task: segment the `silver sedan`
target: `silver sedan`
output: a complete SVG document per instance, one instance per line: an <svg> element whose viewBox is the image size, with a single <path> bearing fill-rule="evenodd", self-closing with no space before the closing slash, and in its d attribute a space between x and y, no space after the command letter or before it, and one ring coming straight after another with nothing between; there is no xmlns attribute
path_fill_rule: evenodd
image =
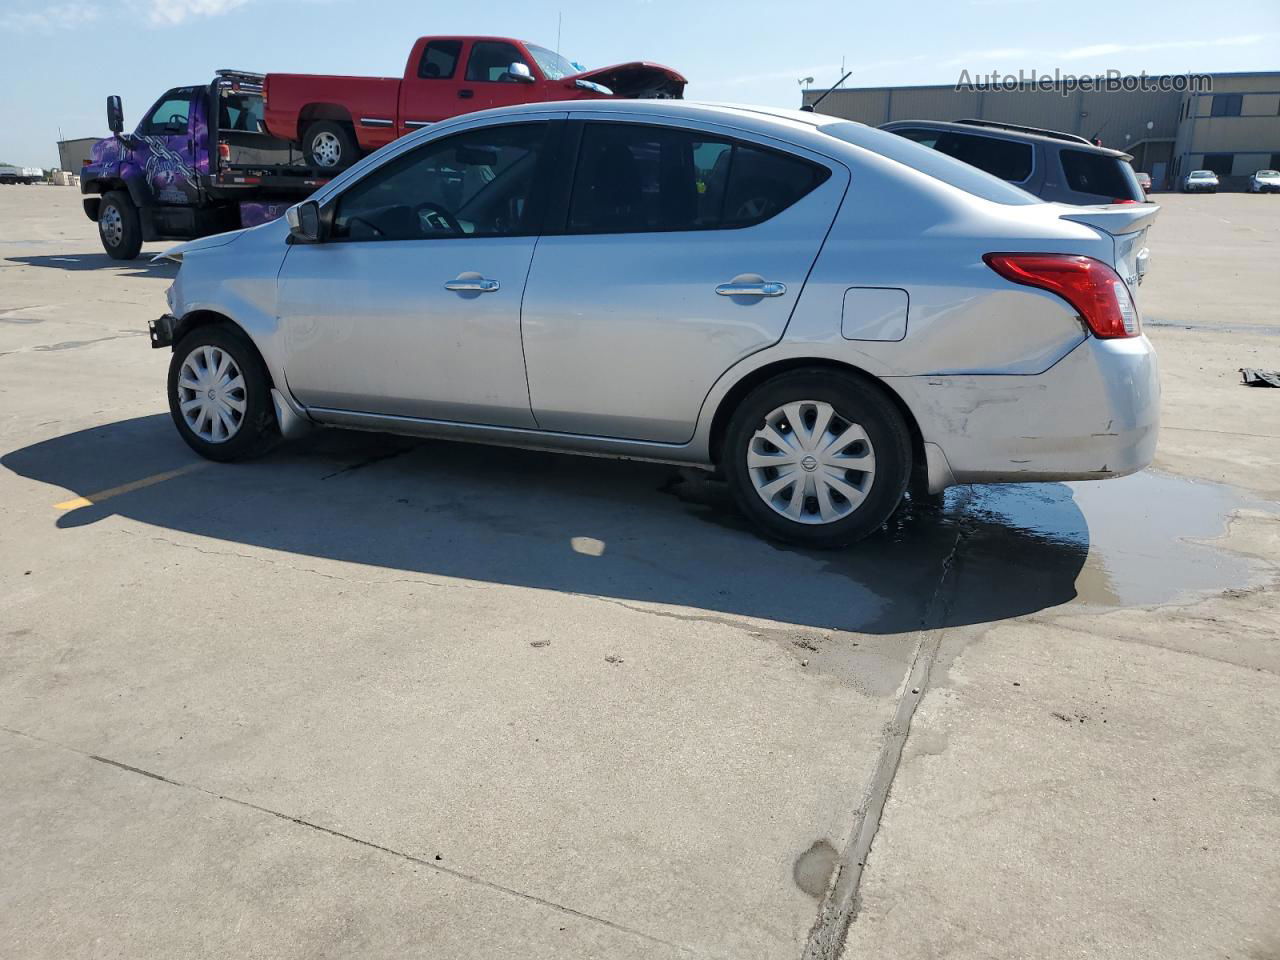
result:
<svg viewBox="0 0 1280 960"><path fill-rule="evenodd" d="M720 470L744 513L768 536L820 547L852 543L884 523L909 487L936 493L953 484L1115 477L1144 468L1155 453L1159 398L1156 357L1141 330L1135 294L1146 259L1145 236L1159 209L1149 204L1087 208L1049 204L951 158L887 132L816 114L663 100L534 105L476 113L432 126L365 158L275 223L186 243L165 254L183 264L169 293L170 312L152 324L152 345L174 348L167 393L182 438L203 456L223 461L253 456L318 424L662 461Z"/></svg>

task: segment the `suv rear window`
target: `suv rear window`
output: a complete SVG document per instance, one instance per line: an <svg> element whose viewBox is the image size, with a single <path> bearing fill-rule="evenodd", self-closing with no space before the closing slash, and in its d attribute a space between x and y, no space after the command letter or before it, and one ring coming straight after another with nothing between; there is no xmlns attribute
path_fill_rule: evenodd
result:
<svg viewBox="0 0 1280 960"><path fill-rule="evenodd" d="M921 128L900 130L894 132L989 173L1011 183L1020 183L1030 176L1033 165L1033 149L1031 145L1005 139Z"/></svg>
<svg viewBox="0 0 1280 960"><path fill-rule="evenodd" d="M1079 150L1064 149L1059 152L1067 186L1074 191L1120 200L1142 201L1144 197L1131 166L1128 162L1118 157Z"/></svg>

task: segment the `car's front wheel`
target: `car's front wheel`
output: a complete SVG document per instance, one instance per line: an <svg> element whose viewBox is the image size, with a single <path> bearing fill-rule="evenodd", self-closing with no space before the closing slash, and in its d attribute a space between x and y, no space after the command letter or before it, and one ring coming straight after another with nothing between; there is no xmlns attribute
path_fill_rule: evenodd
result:
<svg viewBox="0 0 1280 960"><path fill-rule="evenodd" d="M880 527L901 502L912 469L910 432L900 412L882 388L857 376L824 369L803 369L779 375L754 389L734 412L726 431L720 462L739 508L769 537L813 547L836 547L856 542Z"/></svg>
<svg viewBox="0 0 1280 960"><path fill-rule="evenodd" d="M218 461L232 461L261 455L278 440L278 429L272 408L268 375L260 356L246 337L225 326L200 326L182 338L173 353L168 376L168 397L172 418L183 440L203 457Z"/></svg>

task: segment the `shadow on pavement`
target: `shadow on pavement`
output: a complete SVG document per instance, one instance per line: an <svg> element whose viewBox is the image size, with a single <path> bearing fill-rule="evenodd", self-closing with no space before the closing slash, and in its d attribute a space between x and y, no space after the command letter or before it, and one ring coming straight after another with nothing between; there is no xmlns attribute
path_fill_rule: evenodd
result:
<svg viewBox="0 0 1280 960"><path fill-rule="evenodd" d="M177 274L177 264L166 262L152 264L148 258L153 255L145 252L133 261L114 260L104 253L48 255L8 257L7 262L31 266L68 271L97 271L113 269L122 276L172 279Z"/></svg>
<svg viewBox="0 0 1280 960"><path fill-rule="evenodd" d="M77 527L116 514L159 528L244 545L415 574L454 577L635 601L659 602L808 626L895 634L929 626L989 623L1071 601L1089 549L1089 530L1068 486L1055 484L955 489L936 505L906 503L883 529L853 549L808 552L759 539L731 506L722 484L684 477L672 467L339 431L320 431L253 463L205 465L182 444L166 414L102 425L5 454L0 463L17 474L86 496L189 464L203 464L191 472L58 515L58 527ZM932 609L944 571L963 537L963 562L947 609Z"/></svg>

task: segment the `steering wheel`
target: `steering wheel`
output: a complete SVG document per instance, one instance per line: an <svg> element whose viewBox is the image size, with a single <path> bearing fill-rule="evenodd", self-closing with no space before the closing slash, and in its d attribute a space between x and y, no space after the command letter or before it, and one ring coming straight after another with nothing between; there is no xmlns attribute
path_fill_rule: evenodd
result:
<svg viewBox="0 0 1280 960"><path fill-rule="evenodd" d="M179 127L186 128L188 117L173 112L166 123L166 126Z"/></svg>
<svg viewBox="0 0 1280 960"><path fill-rule="evenodd" d="M463 229L455 217L447 210L433 202L427 201L418 205L414 211L420 222L424 222L434 230L442 229L455 235L460 235L464 233Z"/></svg>

